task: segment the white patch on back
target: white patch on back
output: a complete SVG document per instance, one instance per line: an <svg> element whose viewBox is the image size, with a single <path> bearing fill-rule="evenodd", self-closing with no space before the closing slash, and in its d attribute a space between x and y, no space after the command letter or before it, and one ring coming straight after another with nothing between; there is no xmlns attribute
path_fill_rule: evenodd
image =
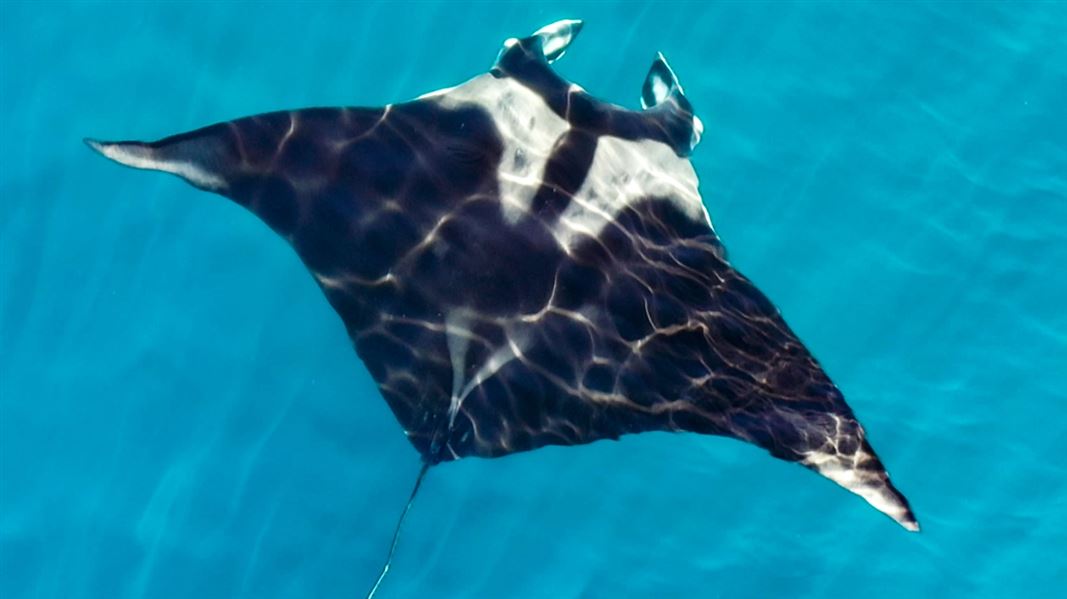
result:
<svg viewBox="0 0 1067 599"><path fill-rule="evenodd" d="M451 310L445 314L445 328L446 340L453 372L451 401L449 410L450 428L452 427L462 399L461 394L463 383L465 379L465 361L471 335L471 315L464 310Z"/></svg>
<svg viewBox="0 0 1067 599"><path fill-rule="evenodd" d="M498 178L503 215L507 222L514 224L527 214L536 193L541 186L546 164L556 144L570 127L566 121L554 113L539 95L511 78L497 78L489 74L484 74L445 92L428 94L425 99L435 101L448 109L470 104L478 105L490 114L502 137L504 148L498 171Z"/></svg>
<svg viewBox="0 0 1067 599"><path fill-rule="evenodd" d="M472 329L476 314L465 308L457 308L448 311L445 315L444 329L452 370L452 387L449 411L449 429L453 429L455 421L464 401L474 389L493 376L501 368L515 359L520 359L528 338L521 331L505 326L506 343L495 349L485 362L467 380L467 354L470 342L474 335Z"/></svg>
<svg viewBox="0 0 1067 599"><path fill-rule="evenodd" d="M555 231L556 238L565 249L572 249L578 235L597 236L603 227L613 220L623 208L649 198L661 198L671 202L679 210L697 221L703 220L711 227L711 220L698 191L698 178L689 160L679 157L668 145L652 140L632 141L610 136L601 136L598 141L595 156L585 181L561 216Z"/></svg>
<svg viewBox="0 0 1067 599"><path fill-rule="evenodd" d="M588 176L561 218L555 232L557 240L568 250L579 234L596 236L624 207L651 197L666 199L695 220L703 220L711 226L711 220L699 194L697 176L689 160L679 156L666 144L651 140L632 141L610 136L601 136ZM557 144L570 128L566 120L556 115L540 96L512 78L498 78L486 73L456 87L422 96L448 109L473 104L485 109L491 116L502 137L504 149L498 171L501 207L506 222L514 224L528 214L533 198L542 184L546 165Z"/></svg>

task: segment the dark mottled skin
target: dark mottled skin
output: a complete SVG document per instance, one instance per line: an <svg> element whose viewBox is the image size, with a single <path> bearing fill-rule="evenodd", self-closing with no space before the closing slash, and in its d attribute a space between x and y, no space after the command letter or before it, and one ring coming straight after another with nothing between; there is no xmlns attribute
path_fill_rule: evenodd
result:
<svg viewBox="0 0 1067 599"><path fill-rule="evenodd" d="M584 236L567 255L551 231L585 178L601 135L662 141L681 156L689 153L693 123L690 102L676 89L664 103L645 111L630 111L600 102L556 76L540 53L538 38L527 38L503 51L491 75L515 80L537 93L572 127L554 151L529 211L513 224L502 217L496 172L505 145L490 114L476 104L450 109L422 99L381 109L313 109L265 114L224 123L148 144L156 157L199 164L226 182L218 191L247 207L292 244L343 321L360 355L412 443L430 464L469 456L493 457L550 445L574 445L646 431L685 431L726 436L752 442L784 460L800 461L813 450L847 458L859 452L871 457L854 466L897 496L844 398L765 296L727 262L720 242L708 224L680 211L668 198L649 197L625 209L596 237ZM510 360L470 391L453 420L449 414L454 385L446 315L459 310L472 336L461 359L464 383L511 338L521 349L521 358Z"/></svg>

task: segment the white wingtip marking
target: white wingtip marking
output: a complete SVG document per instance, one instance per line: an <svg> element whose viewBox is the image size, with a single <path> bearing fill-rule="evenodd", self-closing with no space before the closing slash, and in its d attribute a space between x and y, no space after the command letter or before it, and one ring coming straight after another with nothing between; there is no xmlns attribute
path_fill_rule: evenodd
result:
<svg viewBox="0 0 1067 599"><path fill-rule="evenodd" d="M858 453L849 460L837 455L820 452L809 452L802 463L813 468L820 474L862 498L877 510L887 515L905 529L914 532L919 531L919 525L903 501L891 490L886 479L871 475L855 468L857 461L869 459L867 453Z"/></svg>
<svg viewBox="0 0 1067 599"><path fill-rule="evenodd" d="M211 190L220 190L226 187L225 181L219 177L202 169L191 162L159 159L151 147L138 143L107 143L89 139L84 139L85 143L91 148L117 163L137 169L162 171L180 176L200 188Z"/></svg>

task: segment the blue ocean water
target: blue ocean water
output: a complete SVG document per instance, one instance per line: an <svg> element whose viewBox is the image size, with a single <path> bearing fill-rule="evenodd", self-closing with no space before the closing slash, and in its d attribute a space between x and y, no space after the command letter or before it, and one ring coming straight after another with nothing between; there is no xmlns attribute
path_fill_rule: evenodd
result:
<svg viewBox="0 0 1067 599"><path fill-rule="evenodd" d="M488 69L502 41L561 18L582 17L587 27L557 68L599 97L636 108L642 79L656 50L668 55L707 130L693 158L709 210L735 264L770 296L845 393L924 528L912 535L829 481L735 441L691 435L648 434L576 448L549 448L496 460L466 460L429 471L380 597L1024 597L1056 597L1067 587L1067 417L1067 5L1060 3L414 3L408 4L4 3L0 12L0 597L360 597L374 580L419 462L355 355L338 319L286 243L237 206L166 176L134 172L108 163L81 145L82 136L152 139L236 116L310 105L381 105L458 83Z"/></svg>

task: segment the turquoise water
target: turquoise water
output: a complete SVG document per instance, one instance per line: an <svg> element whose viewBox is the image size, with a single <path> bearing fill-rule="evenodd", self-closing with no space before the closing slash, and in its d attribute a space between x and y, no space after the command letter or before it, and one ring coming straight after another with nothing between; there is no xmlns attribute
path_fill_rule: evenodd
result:
<svg viewBox="0 0 1067 599"><path fill-rule="evenodd" d="M374 581L419 461L353 352L336 315L286 244L240 208L169 177L120 169L85 149L82 136L153 138L238 116L306 105L380 105L460 82L488 69L502 41L563 17L585 18L586 28L557 68L598 96L633 108L654 52L668 55L707 129L694 161L709 210L735 264L770 296L845 393L924 528L910 535L859 499L809 472L729 439L662 434L444 465L429 472L380 597L1054 597L1067 583L1067 417L1067 60L1067 7L1062 4L639 4L405 4L3 4L0 8L0 558L1 597L360 597Z"/></svg>

